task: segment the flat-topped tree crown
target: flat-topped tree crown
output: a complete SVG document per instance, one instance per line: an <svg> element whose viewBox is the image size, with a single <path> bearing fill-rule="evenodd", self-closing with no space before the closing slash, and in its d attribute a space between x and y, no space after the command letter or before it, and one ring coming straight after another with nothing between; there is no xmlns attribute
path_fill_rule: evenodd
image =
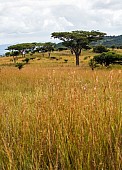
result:
<svg viewBox="0 0 122 170"><path fill-rule="evenodd" d="M54 32L50 35L52 36L50 37L57 38L62 41L63 41L63 45L64 45L69 48L69 49L75 53L76 59L76 65L79 65L79 57L81 53L81 51L84 47L84 49L88 49L88 46L90 42L99 40L103 38L106 34L107 33L103 33L98 31L91 30L93 31L81 31L83 30L79 31L65 32Z"/></svg>

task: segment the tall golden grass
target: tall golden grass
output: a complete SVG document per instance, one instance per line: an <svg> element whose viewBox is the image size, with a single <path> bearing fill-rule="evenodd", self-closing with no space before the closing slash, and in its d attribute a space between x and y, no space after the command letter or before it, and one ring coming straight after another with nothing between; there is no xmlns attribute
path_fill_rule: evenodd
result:
<svg viewBox="0 0 122 170"><path fill-rule="evenodd" d="M86 69L71 67L50 67L40 68L39 66L35 67L28 66L21 70L17 70L17 68L2 68L0 74L0 170L108 170L121 170L122 150L121 151L122 141L121 137L122 135L122 74L121 70L101 70L93 71Z"/></svg>

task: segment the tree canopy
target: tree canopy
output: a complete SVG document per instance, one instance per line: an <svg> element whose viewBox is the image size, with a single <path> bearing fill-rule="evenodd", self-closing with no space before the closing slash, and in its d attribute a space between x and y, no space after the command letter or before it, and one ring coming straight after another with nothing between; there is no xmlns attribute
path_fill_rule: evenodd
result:
<svg viewBox="0 0 122 170"><path fill-rule="evenodd" d="M52 36L50 37L57 38L62 41L63 41L63 45L64 45L70 49L71 51L75 53L76 59L76 65L79 65L79 57L81 53L81 51L84 47L84 49L88 49L88 46L90 42L99 40L103 38L106 34L107 33L98 32L100 31L96 31L92 30L94 31L80 31L64 32L54 32L50 35Z"/></svg>
<svg viewBox="0 0 122 170"><path fill-rule="evenodd" d="M36 45L36 43L20 43L22 44L18 44L9 46L7 50L16 50L21 51L22 50L31 49L35 47Z"/></svg>
<svg viewBox="0 0 122 170"><path fill-rule="evenodd" d="M6 50L15 51L17 51L22 52L23 50L27 52L28 51L35 52L38 51L36 52L40 51L45 52L50 52L54 50L55 43L49 42L42 43L38 43L34 42L35 43L23 43L9 46Z"/></svg>
<svg viewBox="0 0 122 170"><path fill-rule="evenodd" d="M55 43L49 42L45 42L45 44L44 42L42 46L46 53L47 51L50 58L50 55L51 51L54 51Z"/></svg>
<svg viewBox="0 0 122 170"><path fill-rule="evenodd" d="M98 46L93 47L93 52L98 53L108 52L109 51L106 47L102 45L98 45Z"/></svg>
<svg viewBox="0 0 122 170"><path fill-rule="evenodd" d="M100 65L108 67L110 64L122 64L122 55L118 54L114 52L104 52L101 54L97 55L93 57L93 60L97 63L95 64L100 64Z"/></svg>

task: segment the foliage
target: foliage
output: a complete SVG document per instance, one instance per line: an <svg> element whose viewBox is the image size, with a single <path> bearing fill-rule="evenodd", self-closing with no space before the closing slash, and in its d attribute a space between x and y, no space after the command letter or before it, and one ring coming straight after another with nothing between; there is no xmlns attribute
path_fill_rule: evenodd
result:
<svg viewBox="0 0 122 170"><path fill-rule="evenodd" d="M111 46L112 50L113 50L117 47L114 45Z"/></svg>
<svg viewBox="0 0 122 170"><path fill-rule="evenodd" d="M7 48L6 50L9 50L12 55L12 56L16 56L22 54L23 57L25 57L25 53L29 53L30 51L34 52L33 51L37 43L22 43L20 44L12 45Z"/></svg>
<svg viewBox="0 0 122 170"><path fill-rule="evenodd" d="M85 56L84 59L85 60L89 59L91 56Z"/></svg>
<svg viewBox="0 0 122 170"><path fill-rule="evenodd" d="M12 51L10 52L6 52L5 55L6 57L11 56L18 56L19 54L19 52L17 51Z"/></svg>
<svg viewBox="0 0 122 170"><path fill-rule="evenodd" d="M66 48L61 42L56 44L55 45L55 50L58 51L68 50L67 46Z"/></svg>
<svg viewBox="0 0 122 170"><path fill-rule="evenodd" d="M88 46L90 42L95 41L96 41L103 38L106 34L98 31L74 31L70 32L56 32L52 33L51 37L57 38L62 41L63 41L62 44L67 47L71 50L71 52L75 53L76 59L76 65L79 65L79 57L81 53L81 51L84 47L84 49L88 49Z"/></svg>
<svg viewBox="0 0 122 170"><path fill-rule="evenodd" d="M7 50L13 51L11 53L15 52L16 51L17 53L17 50L19 54L23 54L23 52L26 53L24 52L29 53L30 51L30 55L32 55L36 52L49 52L49 57L52 50L53 52L54 50L55 43L49 42L42 43L38 43L34 42L36 43L23 43L10 46L9 46ZM25 56L25 55L26 54L22 55Z"/></svg>
<svg viewBox="0 0 122 170"><path fill-rule="evenodd" d="M18 51L25 50L29 49L30 50L35 48L36 44L37 43L20 43L22 44L18 44L10 46L9 46L7 50L17 50Z"/></svg>
<svg viewBox="0 0 122 170"><path fill-rule="evenodd" d="M94 58L93 58L95 62L99 64L107 67L108 66L111 64L117 63L117 61L119 65L119 62L122 62L122 55L120 55L114 52L109 52L105 53L105 52L99 55L94 56Z"/></svg>
<svg viewBox="0 0 122 170"><path fill-rule="evenodd" d="M48 52L54 51L54 49L55 43L50 42L46 42L43 44L43 48L44 46L45 51L50 51Z"/></svg>
<svg viewBox="0 0 122 170"><path fill-rule="evenodd" d="M25 58L25 59L21 61L26 62L26 65L28 63L30 59L29 58Z"/></svg>
<svg viewBox="0 0 122 170"><path fill-rule="evenodd" d="M24 64L22 63L16 63L15 67L18 67L19 70L23 68Z"/></svg>
<svg viewBox="0 0 122 170"><path fill-rule="evenodd" d="M90 59L89 63L89 67L90 66L93 71L96 66L96 63L94 59Z"/></svg>
<svg viewBox="0 0 122 170"><path fill-rule="evenodd" d="M6 52L5 55L7 57L9 57L11 53L10 52Z"/></svg>
<svg viewBox="0 0 122 170"><path fill-rule="evenodd" d="M108 52L109 51L106 47L102 45L97 45L99 46L95 46L93 49L93 52L98 53Z"/></svg>
<svg viewBox="0 0 122 170"><path fill-rule="evenodd" d="M12 56L18 56L19 55L19 51L13 51L9 54Z"/></svg>
<svg viewBox="0 0 122 170"><path fill-rule="evenodd" d="M54 52L55 43L50 42L46 42L43 44L43 48L45 52L48 52L48 56L50 57L50 54L53 50Z"/></svg>

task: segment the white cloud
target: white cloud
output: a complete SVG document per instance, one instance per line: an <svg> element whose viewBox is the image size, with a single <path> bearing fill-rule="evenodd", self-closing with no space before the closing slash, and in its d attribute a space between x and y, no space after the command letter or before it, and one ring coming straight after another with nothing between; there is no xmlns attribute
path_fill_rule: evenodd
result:
<svg viewBox="0 0 122 170"><path fill-rule="evenodd" d="M50 41L50 34L55 31L67 31L80 29L85 30L98 30L106 32L111 35L118 34L122 34L121 29L122 31L122 20L121 22L122 14L122 0L105 0L107 1L99 0L42 0L0 0L0 44L5 43L13 43L39 41Z"/></svg>

